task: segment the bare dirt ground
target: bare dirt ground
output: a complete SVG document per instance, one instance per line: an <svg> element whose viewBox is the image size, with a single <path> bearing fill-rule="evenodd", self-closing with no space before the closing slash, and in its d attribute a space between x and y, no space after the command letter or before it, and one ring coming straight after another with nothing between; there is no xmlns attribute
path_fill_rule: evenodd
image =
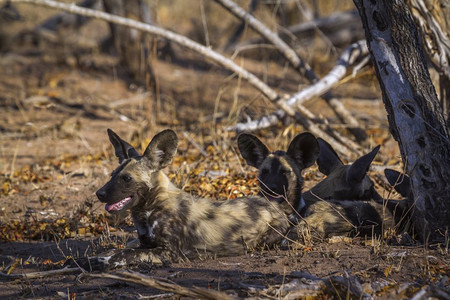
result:
<svg viewBox="0 0 450 300"><path fill-rule="evenodd" d="M253 118L274 110L274 106L248 85L221 68L204 62L201 58L174 46L174 50L179 59L160 57L153 63L159 84L158 101L138 83L131 81L124 70L118 67L118 58L92 47L64 43L69 34L61 34L51 41L8 40L0 55L0 269L0 298L71 299L113 298L118 299L177 298L177 292L152 288L122 280L92 277L75 273L53 275L51 271L60 270L70 258L96 254L107 248L122 247L137 236L130 218L114 219L107 215L102 204L95 198L95 191L105 183L117 163L105 131L110 128L142 150L154 134L165 128L173 128L181 139L177 156L167 172L177 185L194 194L222 199L257 193L256 173L241 158L236 147L236 133L227 131L227 127L249 116ZM298 298L307 295L323 298L353 297L362 298L367 296L402 299L433 289L438 298L450 286L448 245L421 245L413 241L396 243L391 239L372 239L359 237L316 241L299 241L303 245L253 252L237 257L203 258L162 267L140 266L133 270L186 288L199 287L237 297L277 298ZM361 121L370 137L364 146L367 151L377 144L382 144L382 149L373 165L388 166L401 170L398 148L390 136L380 92L372 68L366 67L356 78L347 80L335 90L349 110ZM293 93L304 80L284 65L281 59L274 61L267 58L241 58L241 64L281 91ZM33 28L54 11L18 6L25 19L0 29L2 35L9 36ZM285 148L293 137L304 129L299 125L288 124L256 133L273 149ZM192 25L187 17L178 23L168 17L167 6L162 6L159 13L164 26L186 34L195 33L201 23ZM91 41L98 41L107 34L106 24L92 21L71 35ZM317 99L306 104L319 117L324 117L344 134L348 134L328 107ZM306 188L315 184L323 177L315 166L305 172ZM326 73L324 50L309 57L313 66ZM380 193L386 197L397 196L385 190L380 170L371 172ZM17 278L12 276L45 270L45 276L36 278ZM224 18L223 25L230 26L231 18ZM211 25L211 32L220 29Z"/></svg>

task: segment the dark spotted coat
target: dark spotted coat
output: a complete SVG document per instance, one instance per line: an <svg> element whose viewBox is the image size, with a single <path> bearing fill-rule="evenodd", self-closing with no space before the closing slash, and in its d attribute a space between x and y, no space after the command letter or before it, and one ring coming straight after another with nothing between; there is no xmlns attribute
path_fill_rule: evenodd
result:
<svg viewBox="0 0 450 300"><path fill-rule="evenodd" d="M204 254L213 255L233 255L245 253L246 250L264 246L270 246L281 241L289 226L287 217L277 204L268 201L262 197L249 197L223 201L195 197L175 187L161 170L170 163L177 149L177 135L171 130L166 130L156 135L149 144L142 156L132 147L112 131L108 130L109 137L121 165L113 172L111 179L97 193L99 200L106 203L105 209L111 213L130 211L139 237L141 249L126 249L102 258L103 263L109 267L113 267L142 262L158 263L174 261Z"/></svg>
<svg viewBox="0 0 450 300"><path fill-rule="evenodd" d="M298 135L291 141L287 151L278 150L274 152L270 152L266 146L254 135L243 133L238 138L238 146L241 154L248 164L258 169L258 177L260 188L260 194L273 202L280 204L285 213L294 217L299 209L305 207L305 202L302 197L302 190L304 182L301 172L306 168L312 165L318 157L319 151L319 147L316 138L311 134L306 132Z"/></svg>
<svg viewBox="0 0 450 300"><path fill-rule="evenodd" d="M308 227L321 237L340 235L364 235L368 236L381 234L384 228L398 226L402 214L404 210L398 201L384 201L375 190L374 185L366 173L379 148L378 146L368 154L363 156L350 165L344 165L330 145L321 139L317 139L321 152L317 156L317 143L309 137L307 143L305 138L307 134L302 134L294 138L287 152L279 151L269 153L266 146L255 137L248 134L242 134L238 140L239 148L247 163L259 169L258 177L262 194L272 201L280 203L286 212L291 215L291 220L297 219L298 225L291 230L290 237L295 239L298 230ZM309 153L311 159L317 158L317 162L321 171L328 176L311 190L302 194L303 180L300 170L314 163L301 156Z"/></svg>

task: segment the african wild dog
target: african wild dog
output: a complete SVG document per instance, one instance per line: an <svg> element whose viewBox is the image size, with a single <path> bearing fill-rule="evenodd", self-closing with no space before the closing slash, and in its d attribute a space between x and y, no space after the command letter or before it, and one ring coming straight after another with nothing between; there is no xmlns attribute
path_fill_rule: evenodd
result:
<svg viewBox="0 0 450 300"><path fill-rule="evenodd" d="M250 134L241 134L238 139L238 147L242 155L248 164L259 169L258 177L260 186L260 193L272 201L280 204L286 213L291 216L291 220L301 218L300 227L308 224L315 228L322 236L346 234L358 228L363 228L376 222L381 224L382 220L379 215L373 207L362 202L344 201L334 204L314 198L302 198L303 177L300 172L305 168L311 166L319 155L319 145L315 137L309 133L302 133L294 138L290 144L287 152L277 151L270 153L266 146L256 137ZM370 224L366 224L362 221L357 219L361 214L372 215ZM291 232L290 237L295 239L295 232Z"/></svg>
<svg viewBox="0 0 450 300"><path fill-rule="evenodd" d="M410 194L409 178L405 175L393 170L386 169L385 174L387 179L402 196L407 198L403 200L383 199L380 201L372 199L357 201L328 199L327 201L319 200L309 205L305 210L301 211L303 219L299 226L301 228L308 224L322 237L326 237L336 235L349 235L353 236L358 235L364 236L383 235L383 230L389 228L397 232L403 232L408 230L411 212L411 205L408 201Z"/></svg>
<svg viewBox="0 0 450 300"><path fill-rule="evenodd" d="M314 202L317 200L373 200L381 202L383 198L375 191L374 184L366 174L374 158L379 150L380 146L375 147L371 152L359 158L352 165L344 165L335 151L327 142L320 138L318 140L320 151L317 161L319 171L328 176L308 191L303 194L304 200Z"/></svg>
<svg viewBox="0 0 450 300"><path fill-rule="evenodd" d="M241 154L248 164L258 169L258 177L260 188L260 194L274 202L280 204L286 214L295 217L295 211L298 207L303 208L305 203L302 197L302 190L304 182L301 172L306 168L313 165L319 153L319 147L316 138L311 134L307 132L298 135L292 140L286 152L279 150L272 152L255 136L250 134L244 133L238 137L238 147Z"/></svg>
<svg viewBox="0 0 450 300"><path fill-rule="evenodd" d="M108 128L108 134L120 164L113 172L110 180L96 192L99 201L106 203L105 209L111 213L130 211L139 236L140 249L126 249L117 251L112 257L98 258L108 267L113 267L143 262L156 263L175 261L187 257L195 257L199 254L230 255L242 254L247 249L274 244L281 240L289 226L287 217L278 206L261 197L247 197L218 202L211 199L197 198L174 186L161 170L170 164L177 150L178 140L175 133L168 129L157 134L151 141L142 156L129 144L121 139L116 133Z"/></svg>
<svg viewBox="0 0 450 300"><path fill-rule="evenodd" d="M317 197L301 196L301 189L304 183L299 170L314 163L304 158L299 166L298 160L292 157L298 157L305 153L311 158L317 157L317 154L311 155L306 148L315 143L299 143L300 139L305 138L301 134L293 140L287 153L277 151L269 155L267 147L254 136L247 134L242 134L238 140L239 148L247 163L258 168L261 192L271 200L280 203L286 199L284 206L286 213L296 207L296 211L290 216L298 216L301 220L297 229L301 229L307 225L313 228L316 233L323 237L338 235L365 235L380 234L384 227L392 227L395 223L393 216L395 206L390 201L385 205L380 201L371 181L365 174L379 147L375 148L371 153L360 158L351 166L344 166L334 151L323 139L318 139L320 151L318 162L322 172L329 175L323 184L319 183L318 193L327 193L325 197L326 201ZM296 148L301 145L300 155L288 155ZM350 183L356 185L355 192L351 188ZM291 231L290 237L295 238ZM349 200L344 199L347 194ZM334 200L333 195L338 197ZM335 194L334 188L338 190ZM351 201L357 199L361 201Z"/></svg>

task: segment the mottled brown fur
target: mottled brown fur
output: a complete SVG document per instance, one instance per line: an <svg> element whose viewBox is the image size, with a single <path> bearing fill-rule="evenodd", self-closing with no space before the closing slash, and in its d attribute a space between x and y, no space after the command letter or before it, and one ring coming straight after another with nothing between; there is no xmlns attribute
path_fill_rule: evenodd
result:
<svg viewBox="0 0 450 300"><path fill-rule="evenodd" d="M143 156L139 156L134 148L122 140L112 131L107 130L121 165L113 172L111 180L98 190L97 195L99 200L106 203L105 208L112 213L130 211L138 233L142 249L127 249L117 252L111 257L103 258L103 262L110 267L142 262L152 262L175 261L181 258L198 256L198 254L233 255L244 253L248 249L265 246L270 246L281 241L289 226L287 217L276 203L272 203L261 197L247 197L218 202L212 199L198 198L175 187L161 170L170 163L177 147L177 139L174 131L166 130L155 136L146 149Z"/></svg>
<svg viewBox="0 0 450 300"><path fill-rule="evenodd" d="M383 228L393 228L394 222L392 213L387 207L380 203L373 201L348 201L342 200L340 201L319 201L308 206L304 211L301 221L296 229L301 229L306 226L311 227L312 231L322 237L345 235L358 236L366 236L381 235Z"/></svg>
<svg viewBox="0 0 450 300"><path fill-rule="evenodd" d="M319 138L320 154L309 156L317 159L321 171L328 175L326 179L319 183L310 191L301 195L303 180L301 176L301 170L306 166L303 160L295 159L297 153L315 153L316 149L313 141L309 140L306 145L303 139L302 149L296 149L301 145L299 135L292 141L289 152L277 151L269 154L267 147L254 136L245 133L239 137L238 142L241 153L249 164L258 168L261 191L271 200L281 204L287 214L291 214L291 220L297 219L299 224L293 227L289 235L293 239L297 238L297 232L306 227L311 228L313 232L322 237L326 237L338 235L360 235L369 236L381 234L384 228L392 228L399 223L404 209L401 202L390 200L384 202L375 190L373 183L366 174L370 164L378 151L379 146L368 154L361 157L352 165L344 165L329 144ZM308 162L307 167L312 163Z"/></svg>

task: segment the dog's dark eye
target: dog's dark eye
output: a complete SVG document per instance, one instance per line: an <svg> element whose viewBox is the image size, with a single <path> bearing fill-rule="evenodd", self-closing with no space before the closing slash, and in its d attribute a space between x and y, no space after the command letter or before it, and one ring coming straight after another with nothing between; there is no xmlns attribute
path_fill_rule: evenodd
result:
<svg viewBox="0 0 450 300"><path fill-rule="evenodd" d="M127 174L123 174L122 176L121 174L121 179L125 182L130 182L132 179L132 177Z"/></svg>

